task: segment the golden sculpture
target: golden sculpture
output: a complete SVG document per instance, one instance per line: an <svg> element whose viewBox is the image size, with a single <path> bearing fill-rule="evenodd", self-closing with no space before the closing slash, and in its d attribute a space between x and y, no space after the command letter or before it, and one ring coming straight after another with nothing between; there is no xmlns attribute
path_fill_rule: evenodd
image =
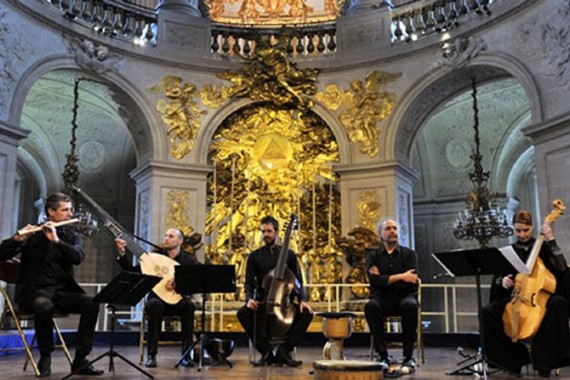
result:
<svg viewBox="0 0 570 380"><path fill-rule="evenodd" d="M368 283L368 280L365 268L365 262L368 248L369 249L380 244L380 240L376 234L371 230L366 228L358 227L349 232L349 238L341 237L337 239L339 246L340 246L348 264L351 266L349 275L345 278L345 282L356 284ZM352 294L359 299L363 299L368 297L369 293L368 287L358 286L353 286L351 289Z"/></svg>
<svg viewBox="0 0 570 380"><path fill-rule="evenodd" d="M288 33L285 29L274 45L269 35L259 35L253 57L242 57L251 62L237 71L228 71L217 74L218 78L230 81L233 86L221 88L224 97L247 97L255 101L262 101L281 106L292 106L304 111L312 107L312 102L308 97L314 95L317 90L316 83L319 69L298 69L296 63L290 61L287 52Z"/></svg>
<svg viewBox="0 0 570 380"><path fill-rule="evenodd" d="M359 226L373 231L376 229L376 224L380 218L382 211L381 204L379 200L377 191L364 191L359 193L359 197L356 205L358 212L359 222Z"/></svg>
<svg viewBox="0 0 570 380"><path fill-rule="evenodd" d="M250 252L262 243L258 221L265 215L270 214L282 221L287 221L292 213L299 214L300 228L293 236L291 247L299 256L309 283L335 283L341 280L341 266L342 254L334 239L340 232L339 197L334 180L331 163L338 160L338 148L331 132L322 120L309 111L300 119L297 110L281 108L270 103L248 107L230 116L214 136L211 148L211 159L216 167L216 179L211 178L208 197L209 211L206 217L206 235L210 236L212 243L207 248L207 254L211 262L220 262L224 260L237 266L238 280L243 281L245 259ZM323 299L324 295L320 289L311 295L316 300Z"/></svg>
<svg viewBox="0 0 570 380"><path fill-rule="evenodd" d="M361 144L360 151L374 158L379 153L379 134L378 123L383 120L392 113L397 98L394 93L387 91L381 91L383 86L396 80L403 74L399 73L389 73L381 71L373 71L367 75L364 81L356 80L351 83L350 90L341 91L335 83L327 85L324 92L318 92L314 98L329 109L335 111L340 109L339 120L347 132L347 137L351 142Z"/></svg>
<svg viewBox="0 0 570 380"><path fill-rule="evenodd" d="M168 75L164 77L154 86L147 89L150 93L157 94L164 93L167 100L160 99L157 103L157 109L161 115L164 123L169 127L166 132L169 137L170 146L169 151L170 155L175 158L180 159L187 155L193 148L196 135L200 126L200 117L208 112L199 109L195 99L200 96L194 84L190 83L183 83L182 78Z"/></svg>

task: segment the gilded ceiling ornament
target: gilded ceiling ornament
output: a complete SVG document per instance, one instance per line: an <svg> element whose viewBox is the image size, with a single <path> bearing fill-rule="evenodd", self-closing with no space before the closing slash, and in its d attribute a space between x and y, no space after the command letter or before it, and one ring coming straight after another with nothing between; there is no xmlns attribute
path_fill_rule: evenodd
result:
<svg viewBox="0 0 570 380"><path fill-rule="evenodd" d="M188 217L189 209L189 200L190 194L188 191L170 190L167 194L166 201L168 212L164 219L165 230L172 227L181 229L185 237L183 245L184 251L194 254L198 249L202 248L201 235L193 231L195 230L190 226L190 222Z"/></svg>
<svg viewBox="0 0 570 380"><path fill-rule="evenodd" d="M166 133L169 138L170 145L169 152L171 156L177 159L181 159L191 152L194 146L194 142L200 126L200 118L208 112L200 109L196 100L201 97L194 84L189 82L184 84L181 77L168 75L164 77L155 85L147 89L150 93L157 94L163 94L167 99L160 99L157 103L157 109L161 115L163 121L168 127Z"/></svg>
<svg viewBox="0 0 570 380"><path fill-rule="evenodd" d="M357 201L356 205L358 212L359 226L374 231L376 227L376 224L380 218L382 214L382 209L378 194L376 191L364 191L359 193L358 201Z"/></svg>
<svg viewBox="0 0 570 380"><path fill-rule="evenodd" d="M251 57L245 56L242 57L250 62L237 71L228 71L217 74L218 78L230 81L232 86L220 89L224 97L246 97L254 101L262 101L272 103L281 106L287 105L303 110L311 108L313 103L308 97L316 94L317 90L316 83L319 69L298 69L296 63L290 61L287 51L287 31L283 31L281 39L277 39L274 45L269 35L261 35L257 40L257 45L255 49L255 55Z"/></svg>
<svg viewBox="0 0 570 380"><path fill-rule="evenodd" d="M339 120L346 130L350 142L361 144L360 151L372 157L377 156L379 149L379 132L378 123L391 114L397 99L396 93L382 90L382 86L395 81L401 77L402 73L389 73L382 71L373 71L367 75L364 81L356 80L351 83L350 90L344 91L341 96L341 91L336 84L327 85L325 92L316 93L315 98L333 111L340 109Z"/></svg>

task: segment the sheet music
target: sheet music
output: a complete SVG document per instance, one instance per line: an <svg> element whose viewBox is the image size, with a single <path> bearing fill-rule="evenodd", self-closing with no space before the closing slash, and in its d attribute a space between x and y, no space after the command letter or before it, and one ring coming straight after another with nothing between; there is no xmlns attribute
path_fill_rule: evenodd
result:
<svg viewBox="0 0 570 380"><path fill-rule="evenodd" d="M446 272L447 276L451 277L455 277L455 276L449 269L449 268L442 263L436 255L432 253L432 256L438 263Z"/></svg>
<svg viewBox="0 0 570 380"><path fill-rule="evenodd" d="M500 248L499 249L503 255L518 272L526 274L530 273L530 269L526 265L526 263L521 260L514 249L513 249L511 245Z"/></svg>

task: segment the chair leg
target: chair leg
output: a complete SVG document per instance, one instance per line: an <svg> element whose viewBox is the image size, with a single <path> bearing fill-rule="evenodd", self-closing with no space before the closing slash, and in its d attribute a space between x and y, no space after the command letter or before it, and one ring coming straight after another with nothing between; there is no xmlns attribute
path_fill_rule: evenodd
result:
<svg viewBox="0 0 570 380"><path fill-rule="evenodd" d="M251 340L248 340L249 356L249 362L252 363L254 362L255 350L255 349Z"/></svg>
<svg viewBox="0 0 570 380"><path fill-rule="evenodd" d="M27 355L24 363L22 371L23 369L24 373L27 369L28 363L31 361L29 360L33 361L33 359L30 359ZM35 331L30 345L30 349L33 349L36 342L36 336Z"/></svg>
<svg viewBox="0 0 570 380"><path fill-rule="evenodd" d="M72 359L67 345L63 337L60 329L55 318L53 320L54 327L62 348L67 359L70 365L72 364Z"/></svg>
<svg viewBox="0 0 570 380"><path fill-rule="evenodd" d="M20 337L26 351L28 360L30 361L36 376L40 375L37 365L34 360L32 352L28 344L25 336L19 322L15 311L11 301L6 293L4 293L4 289L0 287L0 291L1 290L4 297L7 305L13 318Z"/></svg>
<svg viewBox="0 0 570 380"><path fill-rule="evenodd" d="M144 311L141 317L140 329L139 336L139 365L142 365L143 361L144 353L144 348L145 342L144 338L145 318Z"/></svg>

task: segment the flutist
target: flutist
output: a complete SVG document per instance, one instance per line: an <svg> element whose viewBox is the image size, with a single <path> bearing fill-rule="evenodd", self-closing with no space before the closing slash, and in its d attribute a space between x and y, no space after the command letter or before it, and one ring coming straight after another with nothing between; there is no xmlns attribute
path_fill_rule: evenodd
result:
<svg viewBox="0 0 570 380"><path fill-rule="evenodd" d="M73 371L81 369L77 374L88 375L100 375L104 372L92 367L86 357L91 351L94 331L98 315L98 304L93 303L74 279L73 266L78 265L85 259L82 237L68 226L72 213L72 206L70 197L62 193L54 193L47 197L45 204L45 210L48 220L42 227L28 225L20 230L11 238L4 240L0 245L0 260L7 260L19 255L21 261L20 282L24 285L16 299L22 309L34 313L34 323L38 345L41 355L37 366L41 377L51 376L51 354L54 350L52 317L54 308L66 313L80 314L75 356L72 366Z"/></svg>

